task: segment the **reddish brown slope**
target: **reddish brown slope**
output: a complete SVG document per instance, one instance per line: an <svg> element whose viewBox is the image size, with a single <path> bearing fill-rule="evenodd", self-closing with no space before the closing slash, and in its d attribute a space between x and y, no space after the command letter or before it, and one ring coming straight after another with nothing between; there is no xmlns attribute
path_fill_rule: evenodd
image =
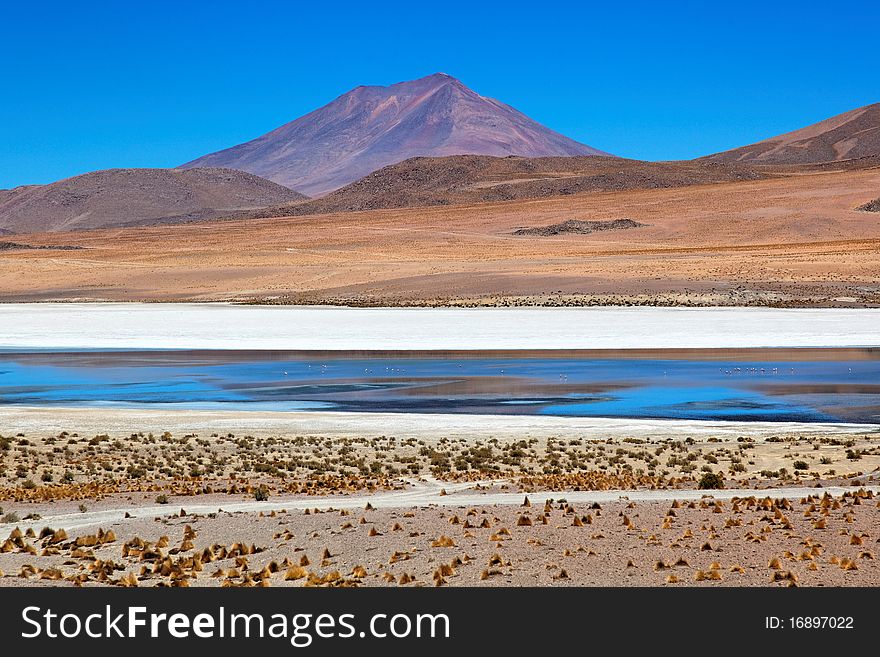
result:
<svg viewBox="0 0 880 657"><path fill-rule="evenodd" d="M843 113L807 127L746 146L708 156L704 160L720 162L730 162L776 164L802 164L837 161L880 156L880 102Z"/></svg>
<svg viewBox="0 0 880 657"><path fill-rule="evenodd" d="M27 186L0 192L0 234L87 229L154 223L178 223L216 218L244 210L304 199L302 195L275 183L241 171L218 169L181 170L171 169L112 169L84 174L46 185Z"/></svg>

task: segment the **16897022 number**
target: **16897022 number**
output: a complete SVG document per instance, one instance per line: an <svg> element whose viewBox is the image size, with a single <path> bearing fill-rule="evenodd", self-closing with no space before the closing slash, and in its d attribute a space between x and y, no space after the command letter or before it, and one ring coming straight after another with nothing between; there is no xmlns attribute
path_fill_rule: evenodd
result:
<svg viewBox="0 0 880 657"><path fill-rule="evenodd" d="M843 616L806 616L802 617L794 616L789 618L789 626L793 629L853 629L853 617Z"/></svg>

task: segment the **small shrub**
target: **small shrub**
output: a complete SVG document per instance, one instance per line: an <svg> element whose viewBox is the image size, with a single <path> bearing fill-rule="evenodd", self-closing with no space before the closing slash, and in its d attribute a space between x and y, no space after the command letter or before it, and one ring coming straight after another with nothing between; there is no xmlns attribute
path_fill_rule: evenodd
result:
<svg viewBox="0 0 880 657"><path fill-rule="evenodd" d="M806 462L802 460L799 460L794 462L793 466L795 470L808 470L809 466Z"/></svg>
<svg viewBox="0 0 880 657"><path fill-rule="evenodd" d="M159 494L155 499L156 504L168 504L169 501L167 495L163 494Z"/></svg>
<svg viewBox="0 0 880 657"><path fill-rule="evenodd" d="M127 473L130 478L135 479L141 478L145 476L146 472L145 468L138 466L132 465L127 468Z"/></svg>
<svg viewBox="0 0 880 657"><path fill-rule="evenodd" d="M85 504L80 504L78 507L79 511L82 513L83 513L87 512L88 508Z"/></svg>
<svg viewBox="0 0 880 657"><path fill-rule="evenodd" d="M724 489L724 480L720 473L706 472L701 477L698 484L699 489Z"/></svg>
<svg viewBox="0 0 880 657"><path fill-rule="evenodd" d="M269 497L269 490L266 485L262 485L253 491L255 501L261 502L268 501Z"/></svg>
<svg viewBox="0 0 880 657"><path fill-rule="evenodd" d="M14 512L8 512L0 518L0 522L5 523L15 523L20 521L20 517Z"/></svg>

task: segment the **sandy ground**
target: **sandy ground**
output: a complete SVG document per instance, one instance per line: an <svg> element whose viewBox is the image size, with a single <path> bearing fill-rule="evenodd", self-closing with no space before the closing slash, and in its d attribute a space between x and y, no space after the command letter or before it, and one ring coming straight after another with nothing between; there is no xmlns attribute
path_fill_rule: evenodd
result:
<svg viewBox="0 0 880 657"><path fill-rule="evenodd" d="M496 504L450 493L444 505L397 508L346 505L342 510L316 502L312 510L288 509L265 512L212 511L208 515L185 508L163 517L110 519L100 528L12 530L0 556L1 586L43 585L214 586L401 586L641 585L660 586L740 585L873 586L880 584L877 554L879 507L873 490L852 489L848 491L812 489L728 496L683 496L682 501L622 499L592 502L566 494L519 496L518 504Z"/></svg>
<svg viewBox="0 0 880 657"><path fill-rule="evenodd" d="M876 426L607 421L527 417L177 412L118 409L31 409L6 407L0 415L0 559L0 585L437 585L880 585L876 554L880 481L880 432ZM699 490L705 473L719 475L723 490Z"/></svg>
<svg viewBox="0 0 880 657"><path fill-rule="evenodd" d="M0 304L0 348L60 349L67 348L121 348L347 350L604 349L802 347L880 347L880 309L657 308L339 308L331 307L239 306L223 304Z"/></svg>
<svg viewBox="0 0 880 657"><path fill-rule="evenodd" d="M407 478L431 476L450 482L508 479L527 489L582 488L589 490L693 488L704 472L717 472L727 479L727 487L789 486L803 480L830 484L880 472L880 426L864 424L758 423L515 416L372 413L202 411L0 406L0 501L12 502L21 514L44 511L26 505L82 498L96 501L120 492L201 496L214 493L249 494L263 484L273 493L309 492L323 495L399 488ZM323 480L317 489L304 488L302 481Z"/></svg>
<svg viewBox="0 0 880 657"><path fill-rule="evenodd" d="M178 508L184 508L187 515L232 514L265 514L287 511L360 509L369 505L376 509L408 509L476 506L487 507L521 506L526 496L537 497L535 492L526 491L510 492L511 485L492 480L472 482L445 482L429 476L425 478L402 478L397 489L377 492L322 496L282 496L266 501L256 501L252 499L230 499L228 495L208 495L197 497L198 501L182 496L172 497L167 504L157 505L146 497L141 505L131 505L133 496L112 495L94 504L91 509L80 511L71 502L60 501L52 507L52 514L14 523L18 527L38 530L46 525L71 532L108 526L118 527L144 519L152 520L179 515ZM813 484L768 488L738 488L707 491L698 489L581 490L556 490L536 493L539 498L551 496L575 504L608 503L622 501L643 503L668 502L697 502L709 496L716 500L729 500L761 494L787 498L814 495L819 487ZM877 494L880 488L871 482L880 482L878 476L862 476L851 486L821 486L821 494L840 496L851 491L853 486Z"/></svg>
<svg viewBox="0 0 880 657"><path fill-rule="evenodd" d="M802 174L783 178L680 188L584 194L542 200L214 223L27 236L27 244L84 247L69 251L10 251L0 255L0 300L250 300L284 303L527 305L604 304L842 306L880 304L880 225L875 214L854 209L878 195L880 170ZM546 226L568 220L612 220L626 217L648 226L632 230L538 238L512 235L517 228Z"/></svg>

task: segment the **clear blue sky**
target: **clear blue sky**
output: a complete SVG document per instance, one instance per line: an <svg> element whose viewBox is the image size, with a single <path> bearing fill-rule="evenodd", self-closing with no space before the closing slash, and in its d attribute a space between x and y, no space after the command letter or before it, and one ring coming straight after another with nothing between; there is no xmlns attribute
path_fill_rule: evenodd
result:
<svg viewBox="0 0 880 657"><path fill-rule="evenodd" d="M741 145L880 100L880 4L874 0L824 2L655 2L487 3L478 1L417 3L265 2L159 2L4 2L0 8L0 187L46 182L104 167L168 167L252 138L324 104L358 84L388 84L441 71L454 75L479 93L499 99L572 138L619 155L647 159L688 158Z"/></svg>

